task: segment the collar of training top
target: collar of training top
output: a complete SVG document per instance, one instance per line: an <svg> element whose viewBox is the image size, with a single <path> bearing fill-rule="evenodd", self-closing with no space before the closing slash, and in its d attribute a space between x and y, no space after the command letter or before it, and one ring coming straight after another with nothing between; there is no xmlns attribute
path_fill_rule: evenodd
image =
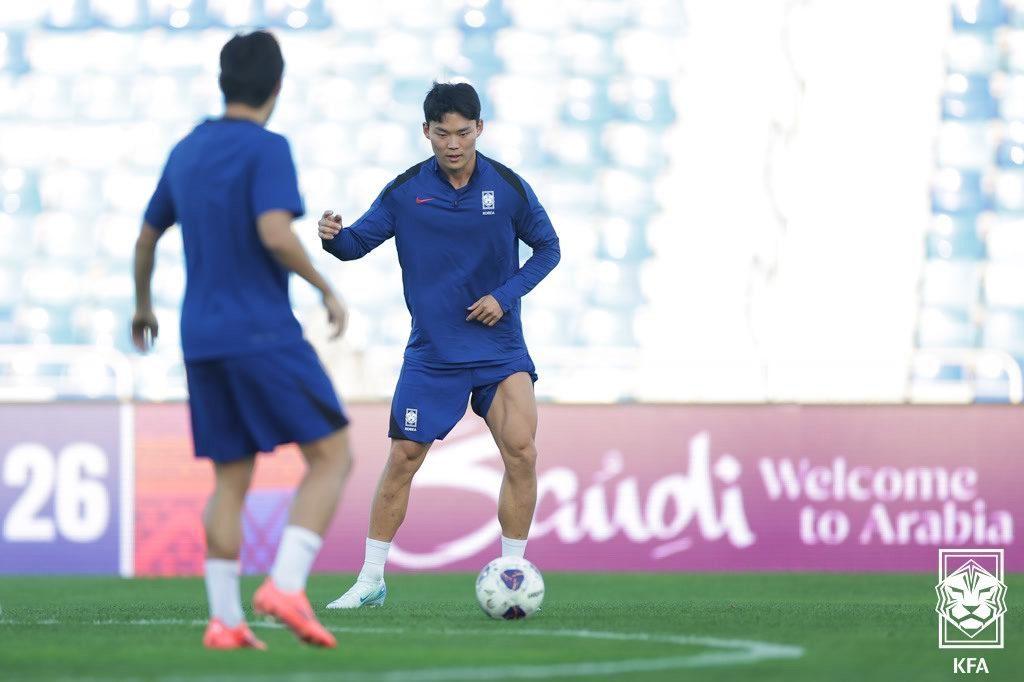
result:
<svg viewBox="0 0 1024 682"><path fill-rule="evenodd" d="M436 156L431 157L428 163L431 169L443 182L446 187L456 192L462 193L466 191L475 184L481 172L482 165L486 162L486 158L478 152L475 152L475 162L474 169L466 185L457 189L452 186L447 176L438 163Z"/></svg>

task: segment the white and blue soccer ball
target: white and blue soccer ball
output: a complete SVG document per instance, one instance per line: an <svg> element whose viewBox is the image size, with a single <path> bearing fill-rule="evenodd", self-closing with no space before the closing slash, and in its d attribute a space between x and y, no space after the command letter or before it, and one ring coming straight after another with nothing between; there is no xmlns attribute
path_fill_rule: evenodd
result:
<svg viewBox="0 0 1024 682"><path fill-rule="evenodd" d="M482 569L476 581L476 597L483 611L493 618L510 620L526 618L540 609L545 593L543 577L537 568L528 560L518 557L499 557L488 564Z"/></svg>

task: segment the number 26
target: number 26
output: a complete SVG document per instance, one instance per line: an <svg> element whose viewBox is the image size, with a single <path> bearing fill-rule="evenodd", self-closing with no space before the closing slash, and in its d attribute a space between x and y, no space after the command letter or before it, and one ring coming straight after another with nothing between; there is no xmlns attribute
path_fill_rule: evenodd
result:
<svg viewBox="0 0 1024 682"><path fill-rule="evenodd" d="M2 533L5 540L15 542L48 542L54 540L58 531L67 540L84 543L96 540L107 530L110 513L110 504L108 492L102 481L94 479L105 477L108 472L108 461L103 451L95 445L86 443L74 443L66 447L56 456L45 446L35 443L23 443L10 450L3 462L2 480L5 485L25 489L11 507L3 524ZM43 509L52 495L54 500L53 519L43 514Z"/></svg>

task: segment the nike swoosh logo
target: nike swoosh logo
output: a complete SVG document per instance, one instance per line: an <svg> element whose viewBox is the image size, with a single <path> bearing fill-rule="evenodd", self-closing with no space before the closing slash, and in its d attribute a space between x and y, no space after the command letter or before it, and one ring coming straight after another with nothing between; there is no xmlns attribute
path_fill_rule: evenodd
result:
<svg viewBox="0 0 1024 682"><path fill-rule="evenodd" d="M379 598L381 595L382 590L379 588L373 593L369 594L364 597L360 599L360 605L365 604L368 600Z"/></svg>
<svg viewBox="0 0 1024 682"><path fill-rule="evenodd" d="M421 204L426 203L433 200L435 198L431 197L424 198L418 197L417 196L415 200L417 204Z"/></svg>

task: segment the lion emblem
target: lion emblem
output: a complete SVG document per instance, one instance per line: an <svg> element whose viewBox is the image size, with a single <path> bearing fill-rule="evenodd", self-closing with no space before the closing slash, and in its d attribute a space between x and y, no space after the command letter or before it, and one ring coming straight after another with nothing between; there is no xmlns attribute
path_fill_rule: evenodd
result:
<svg viewBox="0 0 1024 682"><path fill-rule="evenodd" d="M937 613L968 637L973 638L1006 612L1005 594L1007 589L1006 585L974 561L970 560L950 574L935 587L938 598Z"/></svg>

